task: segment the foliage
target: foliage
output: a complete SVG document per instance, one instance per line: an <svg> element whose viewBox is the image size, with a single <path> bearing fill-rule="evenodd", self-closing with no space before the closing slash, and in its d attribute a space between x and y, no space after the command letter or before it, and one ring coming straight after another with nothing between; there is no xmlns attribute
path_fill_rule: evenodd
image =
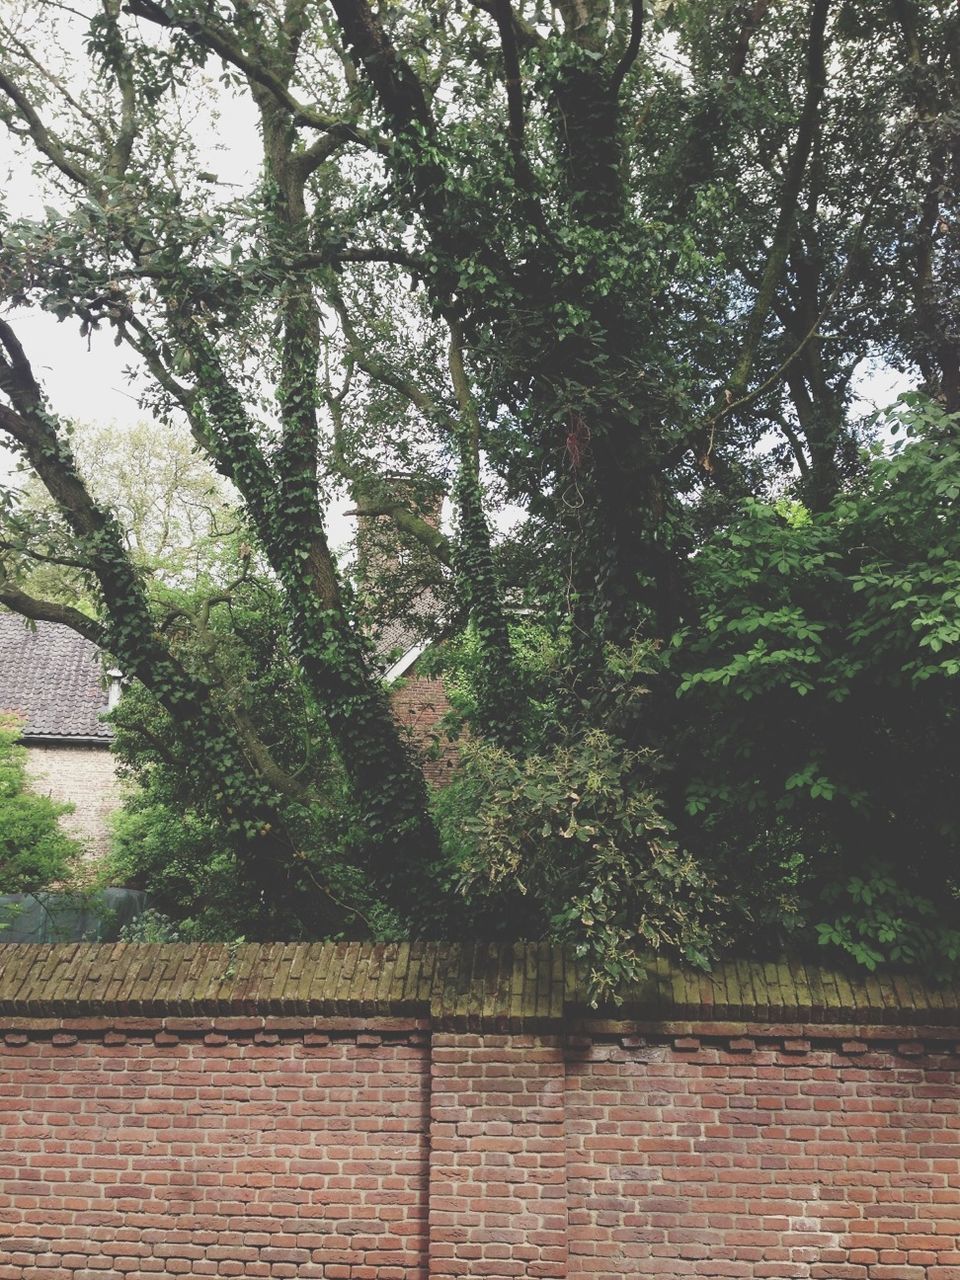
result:
<svg viewBox="0 0 960 1280"><path fill-rule="evenodd" d="M213 606L203 591L166 593L171 641L182 665L215 676L216 699L229 705L239 724L254 723L274 767L289 779L309 778L309 784L287 790L280 803L284 829L297 844L292 868L270 898L248 877L234 834L222 824L215 782L193 769L161 703L143 686L129 688L111 718L116 734L113 749L122 774L137 784L125 801L115 830L112 856L103 874L108 882L147 887L158 910L172 918L185 937L224 939L234 936L301 937L370 930L381 936L398 927L356 865L363 834L324 725L312 704L283 634L283 615L269 582L252 581L234 585L228 599L216 597Z"/></svg>
<svg viewBox="0 0 960 1280"><path fill-rule="evenodd" d="M48 494L54 512L21 518L9 493L0 501L0 600L32 617L66 622L98 642L150 697L127 758L162 806L196 817L204 862L235 856L223 869L267 929L309 898L307 867L328 904L303 929L446 930L488 926L502 890L513 929L584 933L601 985L632 969L643 933L702 957L725 937L709 883L767 939L825 922L828 885L868 879L857 860L893 867L906 902L949 900L956 833L949 778L956 655L953 542L944 514L956 476L947 420L960 409L960 351L956 343L958 13L948 1L627 6L598 1L373 7L365 0L306 5L1 0L0 111L19 165L36 170L40 200L2 217L0 291L12 308L41 308L89 337L105 329L133 356L142 402L164 431L175 423L237 494L249 556L233 545L209 581L148 574L128 533L134 515L94 489L10 322L0 321L0 428ZM366 637L384 620L367 583L355 592L330 549L324 507L335 492L430 557L423 588L437 593L472 745L462 781L436 804L449 848L442 852L424 787L393 724ZM855 388L867 359L901 371L944 418L897 456L871 455ZM77 574L74 600L50 599L36 574L50 559ZM455 513L450 533L424 518L422 495L445 490ZM544 636L539 666L509 614L519 600ZM452 854L472 883L473 917L449 891ZM488 852L464 849L465 821L487 812ZM496 533L506 502L522 511L524 526L500 549ZM569 840L569 793L599 810ZM227 115L245 131L230 155L216 149ZM531 912L517 908L517 876L537 899ZM555 862L556 882L532 845L536 831ZM486 865L490 907L476 905Z"/></svg>
<svg viewBox="0 0 960 1280"><path fill-rule="evenodd" d="M722 942L724 909L707 875L689 852L679 847L661 803L662 764L650 750L632 749L623 740L591 728L564 731L553 718L553 704L541 703L540 747L517 753L477 739L462 745L462 769L434 804L451 870L468 902L468 913L521 936L542 933L571 943L588 962L593 998L610 996L642 974L644 953L666 948L703 968ZM641 680L657 668L648 646L639 645L634 652L610 652L607 663L625 701L648 694ZM536 624L516 628L526 639L515 651L526 656L530 675L555 661L559 651L546 649ZM468 706L471 669L469 652L456 673Z"/></svg>
<svg viewBox="0 0 960 1280"><path fill-rule="evenodd" d="M560 711L560 671L569 651L569 639L558 634L546 623L523 617L507 621L511 661L509 691L514 703L511 721L512 743L515 749L535 749L556 725ZM489 692L485 645L475 626L469 625L433 647L421 659L418 668L421 673L441 676L453 711L445 730L454 737L468 726L474 734L483 728L488 712L483 700Z"/></svg>
<svg viewBox="0 0 960 1280"><path fill-rule="evenodd" d="M703 546L695 561L700 617L675 638L672 660L679 671L686 838L710 853L748 911L762 914L762 902L782 891L822 939L873 965L883 959L918 962L931 954L952 955L951 931L960 920L954 866L960 827L960 801L955 784L955 748L960 702L960 549L953 505L960 474L960 449L955 420L933 405L909 396L891 426L905 429L908 443L891 454L875 454L861 480L820 514L792 505L747 502L742 517ZM757 884L757 860L764 846L780 853ZM858 897L854 887L871 884L876 888Z"/></svg>
<svg viewBox="0 0 960 1280"><path fill-rule="evenodd" d="M881 863L868 868L864 878L854 875L844 882L827 886L823 895L825 905L835 914L831 920L817 925L820 944L837 947L871 971L884 963L900 968L915 967L934 977L954 977L960 957L960 929L944 920L957 921L957 892L954 887L952 909L944 912L944 906L905 887L889 867Z"/></svg>
<svg viewBox="0 0 960 1280"><path fill-rule="evenodd" d="M120 929L119 941L154 943L165 943L183 941L183 936L179 927L171 918L151 907L147 907Z"/></svg>
<svg viewBox="0 0 960 1280"><path fill-rule="evenodd" d="M10 716L0 716L0 892L14 894L31 893L72 879L80 852L78 842L66 834L59 825L58 818L71 811L72 806L55 804L49 797L32 793L26 789L25 750L17 744L18 722Z"/></svg>
<svg viewBox="0 0 960 1280"><path fill-rule="evenodd" d="M79 472L97 500L116 515L126 547L139 572L154 586L173 589L203 582L223 584L236 574L236 547L250 537L237 510L235 496L193 447L188 434L171 428L161 433L156 424L143 421L129 427L84 423L70 423L70 440ZM10 553L18 550L22 560L15 573L25 589L43 597L77 605L92 615L97 611L86 574L70 563L71 537L46 489L28 472L6 521L8 572L15 566Z"/></svg>

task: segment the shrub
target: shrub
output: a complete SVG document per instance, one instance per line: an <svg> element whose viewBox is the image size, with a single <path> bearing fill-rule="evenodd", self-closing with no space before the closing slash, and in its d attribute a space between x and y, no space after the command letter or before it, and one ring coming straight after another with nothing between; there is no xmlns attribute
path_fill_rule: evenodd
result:
<svg viewBox="0 0 960 1280"><path fill-rule="evenodd" d="M34 893L53 884L69 881L81 851L79 843L64 832L58 822L59 817L72 811L72 806L55 803L48 797L31 793L27 788L25 764L27 752L17 743L19 724L13 716L3 715L0 719L0 892L8 894Z"/></svg>

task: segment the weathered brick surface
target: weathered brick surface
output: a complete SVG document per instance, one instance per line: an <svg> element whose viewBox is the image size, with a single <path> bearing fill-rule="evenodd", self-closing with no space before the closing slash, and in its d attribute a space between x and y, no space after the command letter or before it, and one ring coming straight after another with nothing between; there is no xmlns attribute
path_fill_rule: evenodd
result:
<svg viewBox="0 0 960 1280"><path fill-rule="evenodd" d="M108 851L110 840L110 819L121 803L122 789L116 774L115 761L106 744L31 743L27 745L27 771L32 791L49 796L58 803L72 804L75 810L61 818L61 826L82 842L86 854L92 858L103 856Z"/></svg>
<svg viewBox="0 0 960 1280"><path fill-rule="evenodd" d="M557 1037L443 1034L433 1038L432 1065L429 1274L432 1280L454 1280L483 1276L491 1280L510 1280L514 1277L561 1278L567 1276L566 1164L564 1138L564 1061Z"/></svg>
<svg viewBox="0 0 960 1280"><path fill-rule="evenodd" d="M390 691L390 700L394 715L409 738L426 780L431 786L443 786L451 780L459 759L457 745L448 738L441 728L441 721L452 710L441 679L412 673Z"/></svg>
<svg viewBox="0 0 960 1280"><path fill-rule="evenodd" d="M877 987L825 972L782 967L731 965L704 981L663 967L633 1001L646 1018L584 1010L574 967L550 947L340 946L304 947L0 947L0 1280L79 1280L224 1276L333 1280L619 1280L682 1276L736 1280L960 1280L960 1016L948 992L895 979Z"/></svg>
<svg viewBox="0 0 960 1280"><path fill-rule="evenodd" d="M597 1043L575 1053L568 1064L566 1104L570 1276L609 1280L630 1276L741 1277L745 1280L958 1280L960 1270L960 1057L940 1049L910 1057L892 1045L853 1055L833 1046L795 1052L779 1042L703 1044L693 1052L670 1044L625 1049L616 1043Z"/></svg>
<svg viewBox="0 0 960 1280"><path fill-rule="evenodd" d="M170 1032L105 1042L65 1037L0 1046L3 1187L0 1196L0 1279L14 1280L91 1280L95 1276L259 1276L415 1280L425 1274L428 1062L425 1049L371 1035L340 1039L314 1035L312 1044L267 1033L238 1039L224 1034L181 1040Z"/></svg>
<svg viewBox="0 0 960 1280"><path fill-rule="evenodd" d="M577 1015L598 1018L588 1007L584 976L573 956L550 944L392 943L197 944L134 944L0 945L0 1016L72 1014L338 1014L349 1016L422 1012L443 1028L502 1031L555 1030ZM663 1028L695 1038L698 1023L748 1037L752 1025L767 1028L788 1023L798 1052L812 1033L847 1038L880 1024L904 1043L925 1029L960 1028L960 986L927 985L900 976L852 975L812 966L729 960L708 975L671 966L662 958L654 958L644 980L627 993L615 1016L655 1021Z"/></svg>

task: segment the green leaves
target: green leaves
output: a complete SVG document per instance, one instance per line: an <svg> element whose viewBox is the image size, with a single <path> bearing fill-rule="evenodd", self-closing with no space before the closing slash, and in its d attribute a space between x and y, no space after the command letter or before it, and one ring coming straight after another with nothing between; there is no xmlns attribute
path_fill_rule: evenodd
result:
<svg viewBox="0 0 960 1280"><path fill-rule="evenodd" d="M861 875L829 883L823 891L821 909L833 909L832 918L815 925L819 943L836 947L870 970L886 964L902 967L921 967L929 977L954 976L960 956L960 930L944 921L943 912L930 898L918 893L888 864L881 863Z"/></svg>
<svg viewBox="0 0 960 1280"><path fill-rule="evenodd" d="M463 771L437 801L442 829L456 861L462 892L479 905L485 897L509 904L512 891L531 896L531 919L541 918L555 938L569 941L590 963L594 999L617 998L622 984L642 975L644 953L665 947L702 966L717 946L718 907L710 880L694 858L676 846L655 792L659 763L648 753L631 751L619 740L593 729L550 750L520 758L478 742L465 745Z"/></svg>
<svg viewBox="0 0 960 1280"><path fill-rule="evenodd" d="M953 777L960 701L960 530L945 496L950 470L960 480L960 457L940 435L948 426L939 412L926 417L917 399L912 400L909 441L893 458L875 454L862 478L826 513L747 502L739 518L705 544L693 563L693 583L702 607L699 622L675 636L670 664L683 672L677 695L689 721L683 733L691 766L685 785L686 838L709 852L719 879L750 916L764 913L761 895L740 870L774 850L787 850L790 858L774 863L764 889L772 896L793 883L798 865L810 920L817 920L817 897L842 874L850 910L823 927L806 926L807 933L866 964L918 962L949 942L959 918L955 865L960 824L960 801ZM895 893L890 882L862 869L872 861L891 868L902 909L881 921L876 902Z"/></svg>
<svg viewBox="0 0 960 1280"><path fill-rule="evenodd" d="M15 717L0 713L0 893L9 894L33 893L51 886L68 884L74 878L81 851L81 845L61 828L57 819L71 811L72 806L56 804L47 796L29 791L26 770L26 751L17 744L19 725Z"/></svg>

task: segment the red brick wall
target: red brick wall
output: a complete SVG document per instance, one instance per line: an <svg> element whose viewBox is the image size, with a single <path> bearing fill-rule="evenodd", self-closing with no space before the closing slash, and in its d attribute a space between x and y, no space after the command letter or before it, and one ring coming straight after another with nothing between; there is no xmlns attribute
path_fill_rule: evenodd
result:
<svg viewBox="0 0 960 1280"><path fill-rule="evenodd" d="M570 1277L612 1280L626 1276L782 1278L792 1280L958 1280L960 1267L960 1059L952 1052L926 1052L919 1042L872 1051L861 1041L820 1048L793 1037L759 1044L751 1038L734 1037L720 1042L625 1048L620 1043L590 1045L568 1065L566 1102L568 1140Z"/></svg>
<svg viewBox="0 0 960 1280"><path fill-rule="evenodd" d="M0 1030L0 1280L95 1280L99 1277L315 1277L319 1280L490 1280L688 1276L759 1280L960 1280L960 1055L948 1030L910 1041L890 1028L819 1030L811 1042L802 1029L614 1029L517 1035L472 1033L410 1025L267 1018L23 1022L6 1018Z"/></svg>
<svg viewBox="0 0 960 1280"><path fill-rule="evenodd" d="M451 708L441 679L413 674L399 683L391 692L390 697L395 717L410 739L428 785L444 786L452 777L458 758L457 746L448 741L438 725Z"/></svg>
<svg viewBox="0 0 960 1280"><path fill-rule="evenodd" d="M428 1059L424 1047L364 1034L351 1036L252 1034L239 1038L217 1033L185 1039L163 1032L69 1043L71 1036L0 1047L0 1168L0 1276L5 1280L92 1280L98 1276L223 1276L322 1277L326 1280L418 1280L426 1250Z"/></svg>
<svg viewBox="0 0 960 1280"><path fill-rule="evenodd" d="M430 1276L439 1280L459 1280L466 1276L563 1278L567 1275L567 1222L564 1129L564 1058L558 1037L441 1034L433 1038L430 1195Z"/></svg>

